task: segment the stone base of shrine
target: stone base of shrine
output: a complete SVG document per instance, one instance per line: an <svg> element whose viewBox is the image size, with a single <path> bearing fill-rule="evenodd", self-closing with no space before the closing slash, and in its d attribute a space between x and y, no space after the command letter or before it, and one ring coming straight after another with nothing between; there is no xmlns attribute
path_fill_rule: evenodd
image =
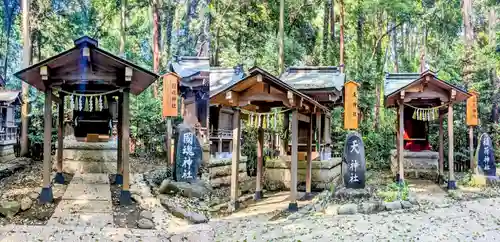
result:
<svg viewBox="0 0 500 242"><path fill-rule="evenodd" d="M412 152L405 150L403 153L403 160L404 176L405 178L434 180L437 178L439 170L439 152L429 151ZM398 173L398 165L397 150L391 150L391 170L394 176Z"/></svg>
<svg viewBox="0 0 500 242"><path fill-rule="evenodd" d="M80 172L83 173L116 173L117 169L117 141L101 142L97 142L93 143L89 142L81 142L74 140L65 140L63 148L63 171L70 173ZM53 158L53 169L56 169L56 164L57 154Z"/></svg>
<svg viewBox="0 0 500 242"><path fill-rule="evenodd" d="M205 176L208 176L208 180L211 186L216 188L219 187L230 186L231 180L232 162L232 158L211 158L207 164L205 165L207 170ZM239 179L240 183L248 179L246 161L247 163L247 157L241 155L239 166Z"/></svg>
<svg viewBox="0 0 500 242"><path fill-rule="evenodd" d="M0 162L7 162L12 160L16 158L15 155L14 149L13 145L1 145L0 148Z"/></svg>
<svg viewBox="0 0 500 242"><path fill-rule="evenodd" d="M267 161L265 165L264 176L264 188L269 191L284 190L289 190L291 181L291 157L287 156ZM312 190L319 190L330 189L331 184L337 184L341 178L341 158L333 158L329 160L312 161L311 181L311 186ZM307 161L299 160L298 163L298 186L299 190L305 189Z"/></svg>

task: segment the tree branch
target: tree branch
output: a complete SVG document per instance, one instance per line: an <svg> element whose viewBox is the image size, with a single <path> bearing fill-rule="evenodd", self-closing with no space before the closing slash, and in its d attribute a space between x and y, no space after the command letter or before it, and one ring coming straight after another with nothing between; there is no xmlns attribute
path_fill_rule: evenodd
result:
<svg viewBox="0 0 500 242"><path fill-rule="evenodd" d="M387 36L397 29L397 28L402 25L407 21L403 21L399 23L393 26L393 27L389 29L382 35L378 38L375 45L373 49L371 58L373 59L376 52L376 50L379 46L383 38Z"/></svg>

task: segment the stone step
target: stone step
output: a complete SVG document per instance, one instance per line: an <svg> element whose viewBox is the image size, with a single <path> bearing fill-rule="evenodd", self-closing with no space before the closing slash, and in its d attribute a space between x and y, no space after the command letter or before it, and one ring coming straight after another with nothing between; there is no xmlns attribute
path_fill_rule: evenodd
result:
<svg viewBox="0 0 500 242"><path fill-rule="evenodd" d="M63 200L100 200L111 201L111 195L110 186L106 184L74 184L69 184L65 193L63 196Z"/></svg>
<svg viewBox="0 0 500 242"><path fill-rule="evenodd" d="M71 184L109 184L109 178L108 174L100 173L76 173L73 178L71 182Z"/></svg>

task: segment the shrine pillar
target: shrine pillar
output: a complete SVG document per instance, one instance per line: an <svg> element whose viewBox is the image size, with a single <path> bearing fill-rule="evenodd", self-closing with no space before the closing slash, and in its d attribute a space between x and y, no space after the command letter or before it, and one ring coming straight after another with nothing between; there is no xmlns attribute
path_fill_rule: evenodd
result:
<svg viewBox="0 0 500 242"><path fill-rule="evenodd" d="M298 178L297 180L298 162L298 131L299 133L298 124L298 110L294 109L292 112L292 126L291 130L292 138L291 161L291 181L290 188L291 192L289 205L288 210L292 212L298 211L297 198L297 184Z"/></svg>
<svg viewBox="0 0 500 242"><path fill-rule="evenodd" d="M241 135L240 128L240 109L235 107L232 122L233 127L232 142L232 165L231 172L230 203L231 207L230 210L237 210L239 207L238 201L239 191L239 183L238 178L239 172L240 150L240 139Z"/></svg>
<svg viewBox="0 0 500 242"><path fill-rule="evenodd" d="M59 91L59 95L60 101L58 107L58 135L57 156L57 165L56 163L57 172L55 178L55 182L59 184L64 184L64 178L62 174L63 158L63 151L64 129L64 101L65 97L64 93L60 92Z"/></svg>
<svg viewBox="0 0 500 242"><path fill-rule="evenodd" d="M256 180L256 190L254 200L258 200L262 198L262 190L261 186L262 176L263 161L264 157L263 153L264 139L263 119L259 116L258 130L257 151L257 159Z"/></svg>
<svg viewBox="0 0 500 242"><path fill-rule="evenodd" d="M403 161L404 153L404 103L403 103L404 98L404 94L402 94L402 99L399 103L399 130L398 145L399 149L398 156L398 170L399 176L397 176L397 182L403 182L404 180L404 169L403 165L404 159Z"/></svg>
<svg viewBox="0 0 500 242"><path fill-rule="evenodd" d="M52 89L48 86L45 91L44 114L44 125L43 160L43 184L42 189L39 200L41 204L51 203L53 200L53 195L50 178L51 172L51 153L52 119Z"/></svg>
<svg viewBox="0 0 500 242"><path fill-rule="evenodd" d="M307 156L306 177L306 194L305 196L308 201L311 197L312 198L311 192L312 174L311 175L312 169L312 150L313 130L313 114L310 115L310 116L308 132L307 133Z"/></svg>
<svg viewBox="0 0 500 242"><path fill-rule="evenodd" d="M122 122L121 126L122 134L121 150L122 156L122 168L123 182L121 194L120 199L120 205L127 205L131 203L131 195L129 189L130 184L129 175L129 163L130 141L130 114L129 110L130 104L130 97L129 93L131 89L127 88L123 90L122 97Z"/></svg>
<svg viewBox="0 0 500 242"><path fill-rule="evenodd" d="M117 133L117 170L115 180L115 184L123 184L123 179L122 160L123 155L122 153L123 147L122 149L123 137L122 133L123 111L123 97L122 92L119 92L118 95L117 105L118 111Z"/></svg>
<svg viewBox="0 0 500 242"><path fill-rule="evenodd" d="M456 189L456 186L454 172L454 139L453 134L454 136L453 129L453 103L450 103L448 107L448 136L449 140L448 143L449 147L448 158L449 165L448 163L449 168L448 189Z"/></svg>
<svg viewBox="0 0 500 242"><path fill-rule="evenodd" d="M443 142L444 130L444 115L440 115L439 118L439 179L441 179L444 174L444 146Z"/></svg>

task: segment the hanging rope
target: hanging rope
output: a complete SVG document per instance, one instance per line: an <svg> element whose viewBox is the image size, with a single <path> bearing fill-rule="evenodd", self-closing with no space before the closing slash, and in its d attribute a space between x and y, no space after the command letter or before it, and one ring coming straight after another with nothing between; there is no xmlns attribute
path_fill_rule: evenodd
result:
<svg viewBox="0 0 500 242"><path fill-rule="evenodd" d="M252 115L260 115L277 114L284 113L289 111L293 109L287 109L275 112L274 111L272 112L263 112L265 113L257 112L253 112L245 110L242 109L241 112L245 114Z"/></svg>
<svg viewBox="0 0 500 242"><path fill-rule="evenodd" d="M54 90L60 92L64 93L68 95L73 95L79 97L94 97L103 96L117 92L122 92L124 88L120 88L113 90L101 93L96 93L88 94L73 92L69 92L62 89L55 88Z"/></svg>
<svg viewBox="0 0 500 242"><path fill-rule="evenodd" d="M435 120L439 118L439 109L443 107L445 107L449 105L449 103L447 103L442 105L434 107L426 108L416 107L409 104L403 104L415 110L414 111L412 117L413 119L423 121L431 121Z"/></svg>

